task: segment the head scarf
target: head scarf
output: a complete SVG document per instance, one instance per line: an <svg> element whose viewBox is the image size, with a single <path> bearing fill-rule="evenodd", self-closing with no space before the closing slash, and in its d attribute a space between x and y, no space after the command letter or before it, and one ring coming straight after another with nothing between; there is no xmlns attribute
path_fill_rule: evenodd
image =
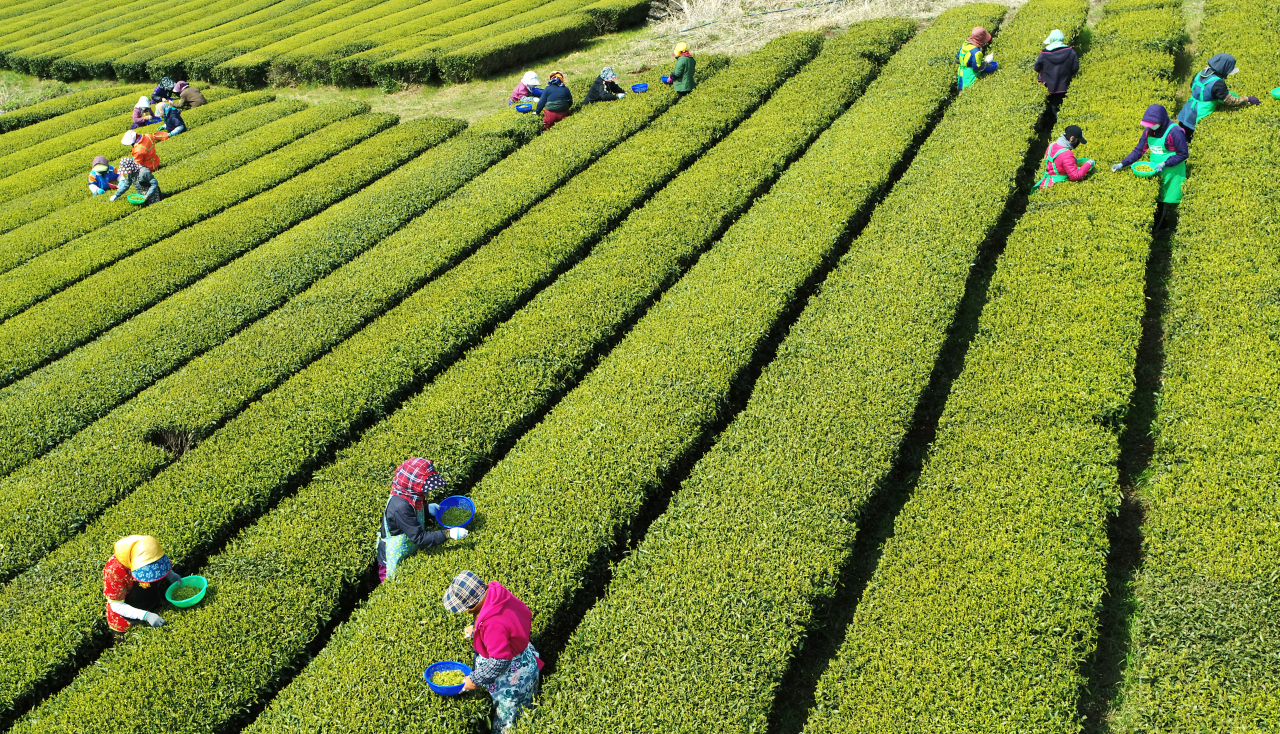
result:
<svg viewBox="0 0 1280 734"><path fill-rule="evenodd" d="M1051 51L1066 47L1064 32L1055 28L1050 34L1043 43L1046 51Z"/></svg>
<svg viewBox="0 0 1280 734"><path fill-rule="evenodd" d="M992 38L991 34L983 27L977 26L972 31L967 40L970 43L977 46L984 46L990 42Z"/></svg>
<svg viewBox="0 0 1280 734"><path fill-rule="evenodd" d="M687 44L683 42L679 42L675 47L673 51L673 57L678 57L682 55L689 55Z"/></svg>
<svg viewBox="0 0 1280 734"><path fill-rule="evenodd" d="M109 163L105 156L97 156L92 160L91 169L100 172L106 172L109 167Z"/></svg>
<svg viewBox="0 0 1280 734"><path fill-rule="evenodd" d="M521 81L526 86L531 88L541 84L540 80L536 72L532 71L527 71L523 76Z"/></svg>
<svg viewBox="0 0 1280 734"><path fill-rule="evenodd" d="M124 175L135 173L141 168L134 159L130 157L126 157L121 159L117 167L117 172Z"/></svg>
<svg viewBox="0 0 1280 734"><path fill-rule="evenodd" d="M121 565L130 570L133 578L145 585L165 578L171 570L172 566L171 562L155 538L151 536L133 535L118 540L114 546L114 557Z"/></svg>
<svg viewBox="0 0 1280 734"><path fill-rule="evenodd" d="M1170 120L1167 110L1163 105L1158 104L1154 104L1149 106L1145 112L1141 122L1142 126L1150 129L1152 136L1161 137Z"/></svg>
<svg viewBox="0 0 1280 734"><path fill-rule="evenodd" d="M148 97L144 96L139 98L138 102L135 105L135 109L151 109L151 103Z"/></svg>
<svg viewBox="0 0 1280 734"><path fill-rule="evenodd" d="M553 71L549 76L549 83L561 86L564 86L565 82L565 77L562 71Z"/></svg>
<svg viewBox="0 0 1280 734"><path fill-rule="evenodd" d="M157 104L156 109L156 114L163 117L171 106L167 101L162 101Z"/></svg>
<svg viewBox="0 0 1280 734"><path fill-rule="evenodd" d="M612 67L604 67L599 76L606 81L613 81L618 79L618 76Z"/></svg>
<svg viewBox="0 0 1280 734"><path fill-rule="evenodd" d="M139 137L138 133L132 130L130 130L124 134L121 140L121 145L131 146L135 144Z"/></svg>
<svg viewBox="0 0 1280 734"><path fill-rule="evenodd" d="M174 87L174 91L179 93L189 85L186 81L177 81Z"/></svg>
<svg viewBox="0 0 1280 734"><path fill-rule="evenodd" d="M1237 73L1239 70L1236 66L1236 60L1232 55L1224 53L1213 55L1208 62L1208 69L1221 78Z"/></svg>
<svg viewBox="0 0 1280 734"><path fill-rule="evenodd" d="M436 472L431 461L421 458L415 457L407 460L398 467L393 478L390 494L406 500L418 511L423 509L425 499L430 492L444 489L447 484L444 478Z"/></svg>
<svg viewBox="0 0 1280 734"><path fill-rule="evenodd" d="M160 80L160 85L163 89L171 91L175 89L175 83L171 79L167 77L163 77L161 81Z"/></svg>

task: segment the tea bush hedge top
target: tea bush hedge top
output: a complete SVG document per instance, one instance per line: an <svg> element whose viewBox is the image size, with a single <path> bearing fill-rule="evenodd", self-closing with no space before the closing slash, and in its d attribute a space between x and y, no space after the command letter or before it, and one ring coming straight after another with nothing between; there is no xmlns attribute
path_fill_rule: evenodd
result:
<svg viewBox="0 0 1280 734"><path fill-rule="evenodd" d="M1280 630L1280 589L1275 563L1280 554L1280 431L1276 418L1280 405L1280 359L1276 339L1280 315L1275 276L1280 259L1275 230L1280 199L1276 181L1257 162L1280 154L1280 119L1271 100L1261 106L1216 113L1197 125L1195 168L1173 240L1165 320L1163 381L1153 430L1156 442L1147 484L1140 490L1145 506L1143 561L1136 583L1137 611L1132 623L1134 641L1114 730L1122 733L1184 731L1274 731L1280 724L1280 661L1276 653ZM1193 69L1203 69L1207 57L1223 51L1235 55L1242 72L1230 78L1235 93L1264 97L1280 75L1269 30L1280 18L1280 10L1271 2L1211 0L1206 6Z"/></svg>
<svg viewBox="0 0 1280 734"><path fill-rule="evenodd" d="M38 140L68 132L109 117L132 105L133 98L147 91L144 85L132 86L106 87L68 94L11 111L0 115L0 155L7 154ZM19 129L25 130L22 134L12 134Z"/></svg>

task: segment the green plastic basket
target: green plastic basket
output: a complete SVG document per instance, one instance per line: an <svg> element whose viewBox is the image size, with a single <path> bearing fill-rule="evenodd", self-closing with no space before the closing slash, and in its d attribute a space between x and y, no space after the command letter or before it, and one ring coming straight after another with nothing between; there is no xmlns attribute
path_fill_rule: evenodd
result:
<svg viewBox="0 0 1280 734"><path fill-rule="evenodd" d="M1272 97L1276 99L1280 99L1280 88L1274 88L1270 93Z"/></svg>
<svg viewBox="0 0 1280 734"><path fill-rule="evenodd" d="M1131 168L1135 176L1142 178L1149 178L1156 175L1156 171L1154 166L1148 162L1139 162L1132 165Z"/></svg>
<svg viewBox="0 0 1280 734"><path fill-rule="evenodd" d="M167 600L176 607L185 608L193 606L201 601L206 595L208 588L208 583L204 576L192 575L183 578L180 583L172 584L166 591L165 595ZM184 586L190 586L198 589L198 593L188 599L176 600L173 595L178 588Z"/></svg>
<svg viewBox="0 0 1280 734"><path fill-rule="evenodd" d="M145 195L135 194L131 194L127 196L127 200L132 204L137 205L141 205L145 203L146 199Z"/></svg>

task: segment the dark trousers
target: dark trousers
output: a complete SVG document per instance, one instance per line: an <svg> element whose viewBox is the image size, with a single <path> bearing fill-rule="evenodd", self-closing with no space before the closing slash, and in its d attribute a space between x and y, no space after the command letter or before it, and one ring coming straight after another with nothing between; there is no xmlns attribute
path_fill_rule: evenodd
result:
<svg viewBox="0 0 1280 734"><path fill-rule="evenodd" d="M1048 108L1055 120L1059 112L1060 107L1066 95L1066 92L1057 92L1053 93L1050 93L1047 98L1047 104Z"/></svg>
<svg viewBox="0 0 1280 734"><path fill-rule="evenodd" d="M1187 128L1186 126L1179 122L1179 125L1182 129L1185 135L1188 145L1191 143L1194 134L1196 129L1191 128Z"/></svg>

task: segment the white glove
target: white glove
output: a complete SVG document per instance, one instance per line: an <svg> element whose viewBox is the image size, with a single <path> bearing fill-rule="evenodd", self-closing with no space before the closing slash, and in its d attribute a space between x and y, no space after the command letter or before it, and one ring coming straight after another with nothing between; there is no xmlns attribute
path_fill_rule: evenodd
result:
<svg viewBox="0 0 1280 734"><path fill-rule="evenodd" d="M147 612L142 620L152 627L159 627L164 626L165 622L160 616L152 612Z"/></svg>
<svg viewBox="0 0 1280 734"><path fill-rule="evenodd" d="M1111 168L1112 172L1118 172L1124 167L1124 163L1116 163Z"/></svg>
<svg viewBox="0 0 1280 734"><path fill-rule="evenodd" d="M117 199L117 195L112 195L109 200L113 202Z"/></svg>
<svg viewBox="0 0 1280 734"><path fill-rule="evenodd" d="M624 93L619 93L618 96L619 99L625 98L626 94Z"/></svg>
<svg viewBox="0 0 1280 734"><path fill-rule="evenodd" d="M989 63L993 61L994 60L994 56L993 54L989 54L985 56L985 62Z"/></svg>
<svg viewBox="0 0 1280 734"><path fill-rule="evenodd" d="M447 534L450 540L460 540L468 536L468 531L464 528L456 527L448 529Z"/></svg>

